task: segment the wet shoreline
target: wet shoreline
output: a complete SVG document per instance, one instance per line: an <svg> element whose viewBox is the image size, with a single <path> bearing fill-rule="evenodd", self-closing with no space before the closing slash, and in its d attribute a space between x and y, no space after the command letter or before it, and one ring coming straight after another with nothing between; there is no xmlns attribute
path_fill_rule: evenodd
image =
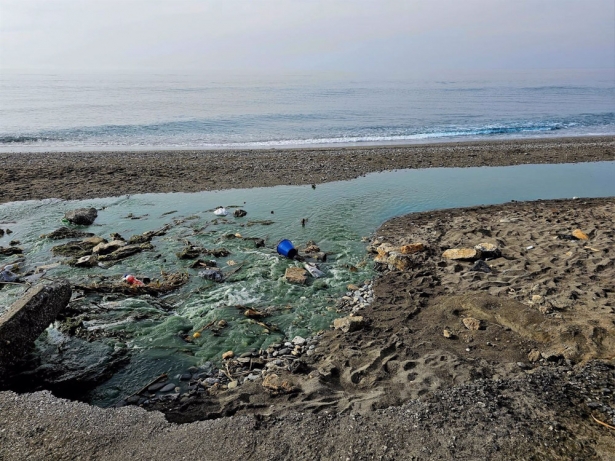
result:
<svg viewBox="0 0 615 461"><path fill-rule="evenodd" d="M180 151L25 153L0 153L0 203L15 201L57 198L71 200L148 193L189 192L284 185L315 184L355 178L369 173L389 170L446 167L457 168L483 166L503 166L525 164L593 162L615 160L615 140L613 136L599 137L555 138L414 145L274 150Z"/></svg>

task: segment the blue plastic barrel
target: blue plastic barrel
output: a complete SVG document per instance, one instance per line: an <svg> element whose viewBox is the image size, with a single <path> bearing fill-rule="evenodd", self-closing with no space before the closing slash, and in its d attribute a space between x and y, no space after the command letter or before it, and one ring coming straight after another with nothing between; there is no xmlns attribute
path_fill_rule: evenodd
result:
<svg viewBox="0 0 615 461"><path fill-rule="evenodd" d="M284 239L279 242L277 246L277 252L281 255L286 257L292 259L298 254L297 250L294 247L291 241L287 239Z"/></svg>

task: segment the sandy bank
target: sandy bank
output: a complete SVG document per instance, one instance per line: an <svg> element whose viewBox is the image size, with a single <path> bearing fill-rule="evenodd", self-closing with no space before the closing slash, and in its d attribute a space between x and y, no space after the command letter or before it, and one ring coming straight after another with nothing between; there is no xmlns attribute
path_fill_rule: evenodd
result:
<svg viewBox="0 0 615 461"><path fill-rule="evenodd" d="M49 153L30 153L0 154L0 202L50 198L81 199L153 192L191 192L237 188L263 187L287 184L308 184L350 179L372 172L410 168L496 166L523 164L588 162L615 159L615 142L613 137L585 137L577 138L519 140L376 147L272 150L115 152Z"/></svg>

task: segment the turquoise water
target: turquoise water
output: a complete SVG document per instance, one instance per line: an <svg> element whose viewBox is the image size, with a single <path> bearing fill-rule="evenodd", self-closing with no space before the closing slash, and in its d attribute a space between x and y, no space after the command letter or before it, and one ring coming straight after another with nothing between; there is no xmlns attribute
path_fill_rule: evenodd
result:
<svg viewBox="0 0 615 461"><path fill-rule="evenodd" d="M88 231L107 238L114 231L125 237L173 224L168 233L153 240L154 250L136 255L108 268L78 269L62 266L50 270L45 277L69 277L73 283L85 283L97 274L119 279L127 272L156 278L162 269L168 272L186 271L191 275L190 282L179 290L157 300L109 296L97 298L91 306L86 327L92 330L103 329L115 334L94 343L76 342L51 329L38 340L37 349L40 354L61 342L84 349L83 360L95 362L116 348L129 349L130 363L97 388L92 397L94 404L107 405L132 392L161 372L179 373L189 367L217 357L225 350L240 352L277 342L285 336L308 335L328 327L335 315L335 302L349 283L359 283L373 275L366 258L363 237L368 237L384 222L393 217L417 211L538 199L615 196L615 162L455 169L405 170L371 174L354 180L324 184L313 189L309 186L287 186L199 193L151 194L68 202L59 200L16 202L0 205L0 227L12 229L13 234L0 238L0 246L7 246L10 240L18 240L25 251L25 270L60 261L50 253L50 247L63 242L45 240L38 237L59 227L65 210L94 205L100 214ZM281 238L288 238L298 246L312 239L331 256L321 266L327 277L305 287L290 285L283 280L284 270L295 263L276 255L274 247ZM225 272L242 266L226 283L218 284L198 278L196 270L187 268L191 261L179 260L174 254L183 248L186 241L208 248L225 247L231 251L231 256L216 259ZM190 344L179 337L221 318L230 324L218 337L207 332ZM246 306L272 312L264 321L277 325L279 331L267 331L242 315ZM212 210L219 205L239 206L249 212L245 218L232 218L232 207L226 221L217 220ZM0 291L0 312L24 292L21 286L8 286ZM224 237L237 232L244 237L264 238L268 244L263 248L255 248L250 241ZM270 225L246 223L273 220ZM0 257L1 265L14 257ZM304 228L300 223L303 218L308 219ZM229 259L239 264L228 265Z"/></svg>

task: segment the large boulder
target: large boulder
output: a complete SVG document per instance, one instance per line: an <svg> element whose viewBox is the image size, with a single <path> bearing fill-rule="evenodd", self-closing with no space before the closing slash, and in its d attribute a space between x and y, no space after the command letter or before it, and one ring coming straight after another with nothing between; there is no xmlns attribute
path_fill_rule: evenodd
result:
<svg viewBox="0 0 615 461"><path fill-rule="evenodd" d="M0 366L11 364L22 356L28 349L30 345L55 319L58 314L69 302L72 292L70 283L66 280L46 285L38 285L29 290L24 296L13 304L5 314L0 317Z"/></svg>
<svg viewBox="0 0 615 461"><path fill-rule="evenodd" d="M97 217L97 210L92 207L90 208L82 208L66 212L65 215L65 219L74 224L81 225L91 225Z"/></svg>

